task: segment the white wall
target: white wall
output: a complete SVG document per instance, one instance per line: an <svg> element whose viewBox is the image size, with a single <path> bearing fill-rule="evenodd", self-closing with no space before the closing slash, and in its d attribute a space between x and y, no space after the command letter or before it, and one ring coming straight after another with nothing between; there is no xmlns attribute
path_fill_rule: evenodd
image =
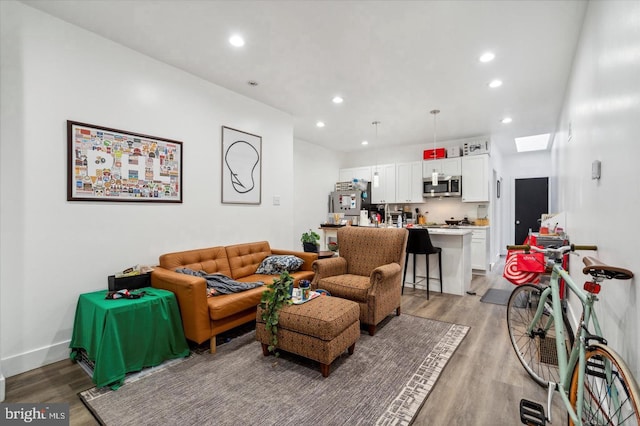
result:
<svg viewBox="0 0 640 426"><path fill-rule="evenodd" d="M294 248L293 163L293 124L290 116L192 76L19 3L1 1L2 55L0 194L1 205L0 228L2 236L0 248L0 360L6 377L68 357L68 345L72 330L76 301L80 293L106 288L106 276L133 264L154 264L163 252L268 239L274 248ZM183 141L183 204L66 202L66 119ZM262 204L258 206L221 205L221 127L225 124L263 137ZM280 206L273 206L273 195L280 196Z"/></svg>
<svg viewBox="0 0 640 426"><path fill-rule="evenodd" d="M294 198L293 202L294 210L294 222L293 243L296 248L302 250L301 234L311 229L318 233L319 225L327 220L329 193L334 190L337 179L341 155L327 149L299 139L294 139Z"/></svg>
<svg viewBox="0 0 640 426"><path fill-rule="evenodd" d="M506 240L501 245L501 253L506 255L506 244L521 244L523 241L515 241L515 180L520 179L540 177L549 177L551 182L551 177L553 173L552 166L551 155L550 151L536 151L513 154L505 157L502 169L503 178L504 202L507 207L504 217L503 226L503 234ZM557 212L555 205L550 202L549 207L549 213Z"/></svg>
<svg viewBox="0 0 640 426"><path fill-rule="evenodd" d="M558 192L554 196L557 200L559 210L567 211L567 227L573 243L596 243L598 247L597 257L604 262L624 267L640 275L640 258L638 252L637 214L640 207L640 173L637 168L640 155L640 54L640 3L629 1L589 2L589 4L573 67L560 125L553 148L553 153ZM622 355L631 366L636 378L640 380L640 290L637 278L630 281L606 282L603 287L597 312L603 324L604 333L611 346ZM591 180L591 165L594 160L602 161L602 179ZM581 261L571 262L571 275L581 281Z"/></svg>

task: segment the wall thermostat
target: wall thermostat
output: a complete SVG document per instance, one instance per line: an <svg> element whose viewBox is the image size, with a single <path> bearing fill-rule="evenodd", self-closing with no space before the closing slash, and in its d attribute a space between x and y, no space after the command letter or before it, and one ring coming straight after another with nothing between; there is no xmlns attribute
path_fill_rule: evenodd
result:
<svg viewBox="0 0 640 426"><path fill-rule="evenodd" d="M601 162L598 160L594 160L592 163L592 176L591 176L593 180L600 179L601 175Z"/></svg>

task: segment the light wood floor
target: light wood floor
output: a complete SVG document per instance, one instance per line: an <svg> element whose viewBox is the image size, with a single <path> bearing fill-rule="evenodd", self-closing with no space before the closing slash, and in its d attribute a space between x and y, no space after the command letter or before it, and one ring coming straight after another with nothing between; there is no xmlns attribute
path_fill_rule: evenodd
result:
<svg viewBox="0 0 640 426"><path fill-rule="evenodd" d="M414 425L520 425L518 407L521 398L527 398L541 403L546 406L546 391L531 380L519 363L510 344L505 324L506 306L479 302L481 297L489 287L509 289L513 286L501 277L501 266L496 272L483 276L474 276L471 288L477 295L457 296L432 292L429 301L424 290L406 288L402 301L402 312L447 322L466 325L471 329L447 366L440 379L415 419ZM6 402L70 402L70 425L93 425L98 424L76 394L93 386L90 377L76 364L65 360L6 379ZM564 408L560 407L559 397L555 397L553 425L563 425L567 423Z"/></svg>

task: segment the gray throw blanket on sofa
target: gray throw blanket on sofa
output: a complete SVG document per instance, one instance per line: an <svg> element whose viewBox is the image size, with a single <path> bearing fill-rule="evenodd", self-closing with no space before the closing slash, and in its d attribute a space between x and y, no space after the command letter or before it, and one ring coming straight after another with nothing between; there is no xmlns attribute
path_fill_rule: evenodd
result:
<svg viewBox="0 0 640 426"><path fill-rule="evenodd" d="M208 274L204 271L197 271L186 268L177 268L176 272L205 278L207 283L207 287L215 290L215 294L229 294L243 291L262 286L264 283L260 281L254 282L242 282L236 281L226 275L214 273L215 274Z"/></svg>

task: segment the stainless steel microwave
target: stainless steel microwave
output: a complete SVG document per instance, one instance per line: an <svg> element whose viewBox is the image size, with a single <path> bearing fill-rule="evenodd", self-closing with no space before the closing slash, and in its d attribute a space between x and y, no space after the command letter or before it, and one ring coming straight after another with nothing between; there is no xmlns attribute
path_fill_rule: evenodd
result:
<svg viewBox="0 0 640 426"><path fill-rule="evenodd" d="M461 197L462 193L461 182L461 176L439 176L437 185L433 185L432 178L423 178L423 198L434 197Z"/></svg>

